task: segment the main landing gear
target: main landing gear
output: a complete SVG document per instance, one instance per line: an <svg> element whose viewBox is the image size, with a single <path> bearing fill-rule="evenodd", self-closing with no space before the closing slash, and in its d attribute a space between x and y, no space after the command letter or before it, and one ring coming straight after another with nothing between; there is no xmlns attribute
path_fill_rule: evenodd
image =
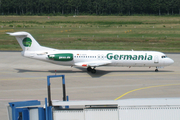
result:
<svg viewBox="0 0 180 120"><path fill-rule="evenodd" d="M155 72L158 72L158 67L156 67Z"/></svg>
<svg viewBox="0 0 180 120"><path fill-rule="evenodd" d="M95 67L93 68L89 67L88 66L87 71L92 73L95 74L96 72Z"/></svg>

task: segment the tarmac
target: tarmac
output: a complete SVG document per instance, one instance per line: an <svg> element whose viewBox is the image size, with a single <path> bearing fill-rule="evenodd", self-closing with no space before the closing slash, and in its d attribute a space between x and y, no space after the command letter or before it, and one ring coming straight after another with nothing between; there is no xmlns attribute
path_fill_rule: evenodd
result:
<svg viewBox="0 0 180 120"><path fill-rule="evenodd" d="M176 62L172 65L158 70L160 72L154 72L155 68L137 67L132 68L124 67L96 67L97 73L95 74L86 71L86 68L79 68L68 66L61 66L32 59L22 57L20 52L2 52L1 50L0 55L0 118L3 120L8 120L7 112L6 108L9 102L21 101L32 100L40 100L43 104L46 97L47 99L47 75L65 75L66 89L66 95L68 95L70 100L113 100L135 98L159 98L176 97L180 97L180 54L165 54ZM51 92L53 100L62 100L62 78L51 78Z"/></svg>

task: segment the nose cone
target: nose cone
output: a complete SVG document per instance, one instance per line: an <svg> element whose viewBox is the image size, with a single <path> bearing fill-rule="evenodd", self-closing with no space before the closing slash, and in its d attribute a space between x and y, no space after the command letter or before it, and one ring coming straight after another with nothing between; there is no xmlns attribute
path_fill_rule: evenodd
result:
<svg viewBox="0 0 180 120"><path fill-rule="evenodd" d="M170 58L168 58L165 63L166 65L170 65L174 63L174 60Z"/></svg>

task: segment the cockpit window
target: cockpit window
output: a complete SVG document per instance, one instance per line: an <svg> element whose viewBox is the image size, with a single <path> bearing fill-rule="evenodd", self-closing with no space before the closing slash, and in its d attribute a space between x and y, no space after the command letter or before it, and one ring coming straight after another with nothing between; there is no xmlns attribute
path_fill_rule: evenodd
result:
<svg viewBox="0 0 180 120"><path fill-rule="evenodd" d="M161 56L161 58L167 58L167 56Z"/></svg>

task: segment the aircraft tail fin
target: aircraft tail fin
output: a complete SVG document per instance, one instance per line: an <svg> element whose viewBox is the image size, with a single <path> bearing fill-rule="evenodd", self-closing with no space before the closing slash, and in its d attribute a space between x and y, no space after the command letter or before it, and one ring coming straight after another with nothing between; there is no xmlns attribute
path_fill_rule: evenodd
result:
<svg viewBox="0 0 180 120"><path fill-rule="evenodd" d="M24 52L25 51L36 51L44 49L40 46L40 45L33 37L30 33L26 32L15 32L13 33L6 33L10 35L10 36L14 36L17 40Z"/></svg>

